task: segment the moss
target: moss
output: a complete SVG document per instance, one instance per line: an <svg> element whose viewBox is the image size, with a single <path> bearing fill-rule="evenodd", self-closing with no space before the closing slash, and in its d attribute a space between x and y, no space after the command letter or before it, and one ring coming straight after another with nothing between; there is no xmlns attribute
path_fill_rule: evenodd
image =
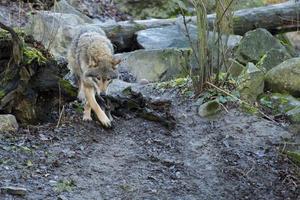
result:
<svg viewBox="0 0 300 200"><path fill-rule="evenodd" d="M81 113L85 110L84 109L83 106L79 103L74 103L73 105L73 109L74 108L76 112Z"/></svg>
<svg viewBox="0 0 300 200"><path fill-rule="evenodd" d="M46 62L47 60L40 51L34 48L27 46L26 45L23 49L24 57L25 55L24 60L25 64L30 64L34 61L36 61L39 63L37 64L42 64Z"/></svg>
<svg viewBox="0 0 300 200"><path fill-rule="evenodd" d="M76 97L77 93L77 92L76 88L71 85L67 80L61 79L59 81L60 86L65 93L69 96L72 97Z"/></svg>
<svg viewBox="0 0 300 200"><path fill-rule="evenodd" d="M0 32L0 39L7 39L11 38L11 35L8 31L4 30L1 29ZM18 35L21 39L26 35L23 29L15 28L14 30Z"/></svg>
<svg viewBox="0 0 300 200"><path fill-rule="evenodd" d="M264 54L261 58L256 65L257 67L265 72L266 69L262 69L263 67L262 66L266 59L267 58L267 54Z"/></svg>
<svg viewBox="0 0 300 200"><path fill-rule="evenodd" d="M146 26L141 24L135 23L134 22L135 25L135 29L134 27L135 31L143 30L147 28Z"/></svg>
<svg viewBox="0 0 300 200"><path fill-rule="evenodd" d="M69 192L73 190L73 189L76 185L74 181L72 180L60 180L55 186L55 191L59 193L64 192Z"/></svg>
<svg viewBox="0 0 300 200"><path fill-rule="evenodd" d="M155 88L163 90L168 89L173 89L175 88L179 90L180 94L185 96L190 97L194 94L194 91L192 85L192 81L190 77L181 78L183 77L179 78L177 78L169 81L157 83L155 86Z"/></svg>
<svg viewBox="0 0 300 200"><path fill-rule="evenodd" d="M250 114L255 115L259 113L259 109L258 108L247 103L243 103L242 101L241 106L242 110L247 113Z"/></svg>
<svg viewBox="0 0 300 200"><path fill-rule="evenodd" d="M300 153L298 152L291 151L287 151L286 153L289 158L299 166L300 166Z"/></svg>
<svg viewBox="0 0 300 200"><path fill-rule="evenodd" d="M285 34L279 34L277 35L276 36L276 37L280 42L284 47L285 45L285 47L290 55L295 56L296 56L296 51L292 44L292 43L289 39Z"/></svg>
<svg viewBox="0 0 300 200"><path fill-rule="evenodd" d="M0 90L0 101L5 95L5 91L4 90Z"/></svg>

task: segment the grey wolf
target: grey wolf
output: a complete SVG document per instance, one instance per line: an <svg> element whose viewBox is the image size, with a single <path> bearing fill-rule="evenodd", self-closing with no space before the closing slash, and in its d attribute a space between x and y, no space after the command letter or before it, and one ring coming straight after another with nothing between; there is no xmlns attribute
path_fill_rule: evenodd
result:
<svg viewBox="0 0 300 200"><path fill-rule="evenodd" d="M104 112L99 105L96 100L95 95L100 95L100 93L106 93L107 88L112 79L116 79L118 75L116 70L118 65L120 61L113 58L113 47L109 39L103 34L98 32L93 31L91 32L82 32L77 35L72 42L68 52L68 67L73 75L75 76L79 89L78 98L85 103L84 107L83 120L92 120L91 115L91 110L94 111L99 121L106 127L111 127L111 121Z"/></svg>

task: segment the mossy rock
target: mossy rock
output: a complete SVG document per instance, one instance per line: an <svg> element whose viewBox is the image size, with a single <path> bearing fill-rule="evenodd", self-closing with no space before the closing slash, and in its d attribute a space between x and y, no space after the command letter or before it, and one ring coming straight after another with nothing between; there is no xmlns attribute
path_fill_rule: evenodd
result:
<svg viewBox="0 0 300 200"><path fill-rule="evenodd" d="M280 40L278 41L282 42L280 43L285 46L289 54L294 57L297 56L297 53L295 48L290 40L287 36L286 34L280 34L276 35L276 38Z"/></svg>
<svg viewBox="0 0 300 200"><path fill-rule="evenodd" d="M235 52L235 57L239 62L243 64L247 64L248 62L252 62L256 64L260 61L262 57L272 49L276 49L278 50L285 51L287 55L288 53L286 49L277 38L276 38L269 32L266 29L260 28L257 29L252 31L247 32L239 44L239 45Z"/></svg>
<svg viewBox="0 0 300 200"><path fill-rule="evenodd" d="M291 122L296 124L300 124L300 106L298 107L297 107L287 112L286 114L288 118Z"/></svg>
<svg viewBox="0 0 300 200"><path fill-rule="evenodd" d="M266 83L267 89L271 90L273 92L284 93L288 93L296 97L300 97L300 58L294 58L287 60L270 70L266 75L265 81Z"/></svg>
<svg viewBox="0 0 300 200"><path fill-rule="evenodd" d="M265 54L257 64L257 67L261 69L266 72L270 70L286 60L292 58L290 54L285 50L279 49L275 49L273 48Z"/></svg>
<svg viewBox="0 0 300 200"><path fill-rule="evenodd" d="M274 94L266 95L266 94L260 97L260 103L265 106L271 109L272 109L273 113L276 114L283 114L291 110L297 108L295 107L300 107L300 100L299 100L292 96L287 94L273 93Z"/></svg>
<svg viewBox="0 0 300 200"><path fill-rule="evenodd" d="M230 65L229 72L232 77L237 77L245 70L245 66L240 63L237 61L233 59L229 59Z"/></svg>
<svg viewBox="0 0 300 200"><path fill-rule="evenodd" d="M237 82L238 86L238 90L240 94L241 98L251 102L255 102L258 96L263 93L264 89L264 75L263 71L259 69L252 63L248 63L245 69L242 73L238 78Z"/></svg>
<svg viewBox="0 0 300 200"><path fill-rule="evenodd" d="M205 103L200 106L198 112L199 116L209 118L215 117L217 113L218 114L221 110L221 106L220 103L216 100L212 100L214 101L210 101Z"/></svg>

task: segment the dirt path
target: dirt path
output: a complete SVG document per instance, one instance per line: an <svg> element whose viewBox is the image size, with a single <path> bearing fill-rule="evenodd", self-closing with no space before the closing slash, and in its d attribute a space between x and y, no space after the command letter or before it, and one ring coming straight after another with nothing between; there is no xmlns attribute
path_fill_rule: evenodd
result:
<svg viewBox="0 0 300 200"><path fill-rule="evenodd" d="M213 121L202 119L196 115L196 107L192 102L174 99L174 111L178 124L176 129L171 131L165 129L158 124L132 117L125 119L117 119L113 130L102 130L96 122L86 123L80 120L81 114L72 109L67 109L68 115L60 128L55 128L55 124L23 128L17 134L0 134L0 186L13 185L23 186L29 190L25 197L13 197L8 194L0 194L0 199L69 199L76 200L89 199L170 199L174 200L211 199L299 199L300 195L299 182L295 176L295 168L282 156L278 155L278 150L283 142L282 138L289 138L290 134L279 127L263 119L241 113L235 110L225 113L217 119Z"/></svg>

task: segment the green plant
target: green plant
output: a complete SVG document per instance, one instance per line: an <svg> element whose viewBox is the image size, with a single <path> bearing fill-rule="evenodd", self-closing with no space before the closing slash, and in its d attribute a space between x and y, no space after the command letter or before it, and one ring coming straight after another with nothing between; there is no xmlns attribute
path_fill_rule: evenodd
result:
<svg viewBox="0 0 300 200"><path fill-rule="evenodd" d="M26 45L23 49L23 52L25 56L24 61L26 64L30 64L34 61L36 61L40 64L42 64L46 62L47 60L40 51L34 48L27 46Z"/></svg>
<svg viewBox="0 0 300 200"><path fill-rule="evenodd" d="M72 190L76 185L74 181L72 180L59 180L55 186L55 191L59 193L64 192L68 192L72 191Z"/></svg>

